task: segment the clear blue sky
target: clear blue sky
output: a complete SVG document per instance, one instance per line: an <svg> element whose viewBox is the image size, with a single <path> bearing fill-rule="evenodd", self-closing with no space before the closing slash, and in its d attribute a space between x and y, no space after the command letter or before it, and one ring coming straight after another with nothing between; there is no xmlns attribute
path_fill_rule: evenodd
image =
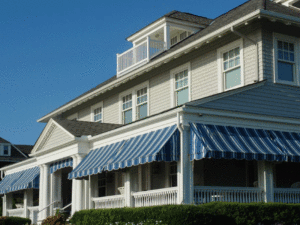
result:
<svg viewBox="0 0 300 225"><path fill-rule="evenodd" d="M121 53L131 47L131 43L127 42L125 38L172 10L187 12L205 17L214 18L245 2L245 0L173 0L133 1L129 0L123 1L79 0L0 0L0 136L15 144L34 144L44 127L45 123L37 123L36 120L114 75L116 71L116 53Z"/></svg>

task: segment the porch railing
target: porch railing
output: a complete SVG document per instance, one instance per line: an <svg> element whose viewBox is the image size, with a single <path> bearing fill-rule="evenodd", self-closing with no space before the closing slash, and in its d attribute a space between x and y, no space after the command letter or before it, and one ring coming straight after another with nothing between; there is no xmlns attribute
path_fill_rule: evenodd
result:
<svg viewBox="0 0 300 225"><path fill-rule="evenodd" d="M37 224L37 223L39 220L39 212L38 214L39 210L39 206L36 206L32 207L28 207L29 213L29 218L31 219L32 223L33 224Z"/></svg>
<svg viewBox="0 0 300 225"><path fill-rule="evenodd" d="M125 199L123 195L114 195L116 196L111 196L95 198L92 198L92 200L95 204L95 208L97 209L104 208L121 208L125 206Z"/></svg>
<svg viewBox="0 0 300 225"><path fill-rule="evenodd" d="M130 49L121 54L117 54L117 74L119 75L134 68L136 66L147 62L152 58L161 52L165 49L165 43L161 41L151 40L149 37L148 39L144 41Z"/></svg>
<svg viewBox="0 0 300 225"><path fill-rule="evenodd" d="M195 186L194 189L194 200L195 204L201 204L215 201L230 202L248 203L251 202L261 202L263 199L263 193L261 189L260 188L246 187L232 187L200 186Z"/></svg>
<svg viewBox="0 0 300 225"><path fill-rule="evenodd" d="M24 217L24 208L20 208L16 209L9 209L7 210L8 214L8 216L13 217L11 216L18 217Z"/></svg>
<svg viewBox="0 0 300 225"><path fill-rule="evenodd" d="M148 191L138 192L132 194L134 198L134 203L135 207L151 206L160 205L164 205L177 204L177 196L178 190L177 186L172 188L168 188L153 190Z"/></svg>
<svg viewBox="0 0 300 225"><path fill-rule="evenodd" d="M298 188L274 188L274 202L291 203L300 203L300 189Z"/></svg>

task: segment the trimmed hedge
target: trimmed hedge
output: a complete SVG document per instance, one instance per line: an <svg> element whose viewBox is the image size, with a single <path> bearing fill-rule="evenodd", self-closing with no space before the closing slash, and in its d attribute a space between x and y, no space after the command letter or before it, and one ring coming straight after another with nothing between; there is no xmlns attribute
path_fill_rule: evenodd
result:
<svg viewBox="0 0 300 225"><path fill-rule="evenodd" d="M197 206L193 205L176 205L135 208L107 209L99 209L83 210L75 213L71 219L70 222L75 225L82 225L91 224L96 225L125 224L131 222L136 225L143 222L143 225L152 225L156 224L167 225L212 225L219 224L256 225L260 223L264 225L269 225L277 223L288 225L292 224L296 224L300 225L300 204L265 203L234 203L214 202Z"/></svg>
<svg viewBox="0 0 300 225"><path fill-rule="evenodd" d="M0 225L24 225L28 224L29 225L31 224L31 220L27 218L15 217L9 217L3 216L5 217L0 217Z"/></svg>

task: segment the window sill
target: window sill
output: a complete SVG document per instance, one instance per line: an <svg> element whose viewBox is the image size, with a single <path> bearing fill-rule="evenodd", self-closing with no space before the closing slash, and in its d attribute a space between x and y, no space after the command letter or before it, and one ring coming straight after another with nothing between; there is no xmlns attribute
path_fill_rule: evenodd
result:
<svg viewBox="0 0 300 225"><path fill-rule="evenodd" d="M230 91L235 89L243 87L245 85L240 84L242 85L235 86L231 88L227 89L224 88L224 90L223 88L224 92Z"/></svg>

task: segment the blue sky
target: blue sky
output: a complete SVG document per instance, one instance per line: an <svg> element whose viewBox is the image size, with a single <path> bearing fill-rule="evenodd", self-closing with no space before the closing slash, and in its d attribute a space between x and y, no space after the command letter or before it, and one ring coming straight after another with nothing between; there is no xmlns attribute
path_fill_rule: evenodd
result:
<svg viewBox="0 0 300 225"><path fill-rule="evenodd" d="M0 0L0 136L15 144L34 144L44 127L45 123L37 123L36 120L69 101L99 84L112 76L116 74L116 53L121 53L130 48L131 44L125 38L172 10L187 12L205 17L214 18L245 2L245 0L209 0L173 0L133 1L67 0L29 0L25 1L9 0Z"/></svg>

